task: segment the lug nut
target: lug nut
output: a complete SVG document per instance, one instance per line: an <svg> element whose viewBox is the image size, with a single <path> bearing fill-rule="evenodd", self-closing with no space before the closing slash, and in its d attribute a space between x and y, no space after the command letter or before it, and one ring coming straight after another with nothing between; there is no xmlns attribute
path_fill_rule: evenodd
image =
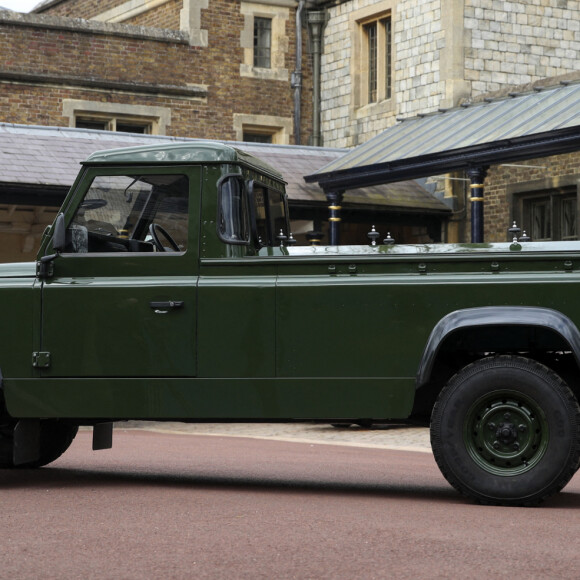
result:
<svg viewBox="0 0 580 580"><path fill-rule="evenodd" d="M513 449L516 451L518 451L520 448L519 442L518 444L517 442L513 444Z"/></svg>
<svg viewBox="0 0 580 580"><path fill-rule="evenodd" d="M496 427L495 423L492 422L488 424L488 428L490 431L494 431L496 428Z"/></svg>
<svg viewBox="0 0 580 580"><path fill-rule="evenodd" d="M511 414L508 412L507 411L504 415L504 419L509 420L511 418Z"/></svg>
<svg viewBox="0 0 580 580"><path fill-rule="evenodd" d="M527 428L526 425L522 424L521 423L518 427L519 431L521 432L525 432Z"/></svg>
<svg viewBox="0 0 580 580"><path fill-rule="evenodd" d="M500 447L500 443L498 441L494 441L493 445L494 449L499 449Z"/></svg>

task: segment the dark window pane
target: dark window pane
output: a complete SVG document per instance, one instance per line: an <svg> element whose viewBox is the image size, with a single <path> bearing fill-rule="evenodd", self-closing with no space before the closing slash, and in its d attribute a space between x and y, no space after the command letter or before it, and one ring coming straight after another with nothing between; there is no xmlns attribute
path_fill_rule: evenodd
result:
<svg viewBox="0 0 580 580"><path fill-rule="evenodd" d="M116 130L119 132L137 133L142 134L146 134L150 133L148 124L137 124L119 121L117 121L116 126Z"/></svg>
<svg viewBox="0 0 580 580"><path fill-rule="evenodd" d="M221 239L227 242L236 244L245 243L249 240L249 234L248 217L246 207L246 197L244 192L242 179L236 176L229 176L222 181L220 185L219 200L219 208L218 229Z"/></svg>
<svg viewBox="0 0 580 580"><path fill-rule="evenodd" d="M573 239L577 239L576 221L577 213L576 205L577 205L575 197L571 198L566 198L562 200L561 209L561 236L562 240Z"/></svg>
<svg viewBox="0 0 580 580"><path fill-rule="evenodd" d="M246 142L263 143L267 143L272 144L272 134L267 134L255 133L243 132L243 141Z"/></svg>
<svg viewBox="0 0 580 580"><path fill-rule="evenodd" d="M391 18L385 18L383 22L385 37L385 98L390 99L392 95L392 35Z"/></svg>
<svg viewBox="0 0 580 580"><path fill-rule="evenodd" d="M268 226L267 221L266 194L266 188L258 185L254 183L253 190L253 198L255 211L256 225L256 231L259 243L264 246L269 245Z"/></svg>
<svg viewBox="0 0 580 580"><path fill-rule="evenodd" d="M549 200L543 199L541 200L534 200L529 202L530 209L531 229L532 240L550 240L552 236L550 204Z"/></svg>
<svg viewBox="0 0 580 580"><path fill-rule="evenodd" d="M368 52L368 102L372 103L377 101L377 57L378 53L377 24L378 23L374 22L365 26L366 36L367 34Z"/></svg>
<svg viewBox="0 0 580 580"><path fill-rule="evenodd" d="M76 128L79 128L95 130L108 130L108 122L104 120L94 120L90 119L76 118L75 123Z"/></svg>
<svg viewBox="0 0 580 580"><path fill-rule="evenodd" d="M262 68L271 68L271 19L255 17L254 20L254 66Z"/></svg>

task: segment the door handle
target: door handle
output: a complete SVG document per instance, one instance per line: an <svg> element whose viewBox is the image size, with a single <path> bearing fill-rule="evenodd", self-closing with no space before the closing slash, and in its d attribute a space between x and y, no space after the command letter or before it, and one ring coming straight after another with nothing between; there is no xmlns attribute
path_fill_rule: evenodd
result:
<svg viewBox="0 0 580 580"><path fill-rule="evenodd" d="M169 310L182 308L184 304L184 301L159 301L161 302L152 301L149 306L154 310L156 314L166 314Z"/></svg>

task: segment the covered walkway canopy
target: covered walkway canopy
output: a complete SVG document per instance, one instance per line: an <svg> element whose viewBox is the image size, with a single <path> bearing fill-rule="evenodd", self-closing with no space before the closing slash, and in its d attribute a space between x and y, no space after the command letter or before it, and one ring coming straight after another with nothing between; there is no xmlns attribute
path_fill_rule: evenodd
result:
<svg viewBox="0 0 580 580"><path fill-rule="evenodd" d="M464 169L471 178L472 226L472 242L483 242L483 180L488 166L572 152L580 149L580 83L563 82L555 87L535 87L528 92L519 93L513 92L499 98L488 98L479 103L465 104L456 108L402 121L305 178L306 182L317 182L329 197L339 195L346 190L441 174Z"/></svg>

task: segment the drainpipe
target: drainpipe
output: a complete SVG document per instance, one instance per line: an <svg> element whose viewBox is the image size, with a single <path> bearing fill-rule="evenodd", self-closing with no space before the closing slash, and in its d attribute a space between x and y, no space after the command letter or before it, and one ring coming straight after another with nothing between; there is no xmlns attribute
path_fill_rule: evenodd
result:
<svg viewBox="0 0 580 580"><path fill-rule="evenodd" d="M312 42L313 64L313 116L312 139L312 146L321 146L320 123L320 103L321 99L320 92L321 46L322 29L326 21L326 11L308 11L308 25L309 23Z"/></svg>
<svg viewBox="0 0 580 580"><path fill-rule="evenodd" d="M296 13L296 61L295 70L292 75L291 86L294 90L294 136L296 145L301 145L301 107L302 85L302 23L305 0L300 0Z"/></svg>

